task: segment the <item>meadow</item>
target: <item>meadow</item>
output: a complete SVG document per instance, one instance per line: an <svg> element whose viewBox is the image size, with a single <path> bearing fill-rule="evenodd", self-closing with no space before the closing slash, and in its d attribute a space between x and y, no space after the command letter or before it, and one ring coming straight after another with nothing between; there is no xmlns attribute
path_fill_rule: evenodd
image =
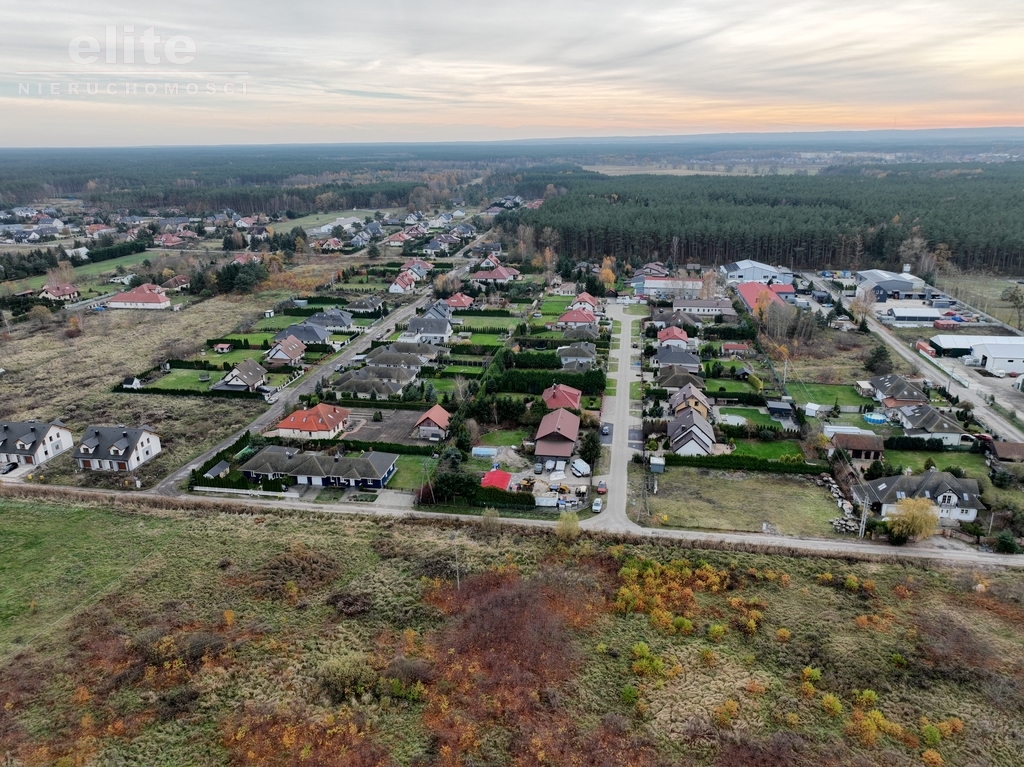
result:
<svg viewBox="0 0 1024 767"><path fill-rule="evenodd" d="M557 538L547 532L508 527L499 520L448 524L321 515L154 511L3 498L0 502L0 605L0 750L11 765L119 764L128 767L272 765L634 765L638 767L756 765L1021 765L1018 726L1024 711L1024 578L995 568L979 573L943 568L691 548L675 542Z"/></svg>

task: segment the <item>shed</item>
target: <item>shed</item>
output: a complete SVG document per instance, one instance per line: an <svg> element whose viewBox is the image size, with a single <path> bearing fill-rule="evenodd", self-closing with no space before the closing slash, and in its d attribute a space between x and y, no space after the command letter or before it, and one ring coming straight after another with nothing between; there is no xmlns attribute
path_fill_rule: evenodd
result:
<svg viewBox="0 0 1024 767"><path fill-rule="evenodd" d="M481 481L481 487L492 487L508 491L511 485L512 479L511 473L498 469L493 469L484 475Z"/></svg>
<svg viewBox="0 0 1024 767"><path fill-rule="evenodd" d="M221 460L202 475L204 479L222 478L228 474L230 470L230 464L226 461Z"/></svg>
<svg viewBox="0 0 1024 767"><path fill-rule="evenodd" d="M665 458L662 456L651 456L650 461L650 469L652 473L664 474L665 470Z"/></svg>
<svg viewBox="0 0 1024 767"><path fill-rule="evenodd" d="M778 401L768 401L766 404L769 415L773 417L779 417L783 418L792 417L793 413L792 404L788 402Z"/></svg>

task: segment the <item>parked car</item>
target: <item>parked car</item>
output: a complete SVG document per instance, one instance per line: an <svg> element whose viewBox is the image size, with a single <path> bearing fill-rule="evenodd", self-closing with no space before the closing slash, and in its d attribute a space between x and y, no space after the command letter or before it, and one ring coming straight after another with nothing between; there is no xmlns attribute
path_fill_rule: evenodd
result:
<svg viewBox="0 0 1024 767"><path fill-rule="evenodd" d="M603 505L603 500L600 498L596 498L592 504L592 511L595 513L600 513L602 509Z"/></svg>
<svg viewBox="0 0 1024 767"><path fill-rule="evenodd" d="M582 477L589 476L591 472L591 466L582 460L583 459L578 458L572 462L571 469L573 474L578 477Z"/></svg>
<svg viewBox="0 0 1024 767"><path fill-rule="evenodd" d="M19 464L11 462L0 467L0 475L5 475L9 473L16 468Z"/></svg>
<svg viewBox="0 0 1024 767"><path fill-rule="evenodd" d="M604 435L609 435L610 433L610 428L607 424L602 426L601 434Z"/></svg>
<svg viewBox="0 0 1024 767"><path fill-rule="evenodd" d="M539 475L543 473L544 466L542 462L537 462L534 466L534 473Z"/></svg>
<svg viewBox="0 0 1024 767"><path fill-rule="evenodd" d="M555 466L555 460L549 460L545 462L544 468L546 472L550 472L554 470Z"/></svg>
<svg viewBox="0 0 1024 767"><path fill-rule="evenodd" d="M607 494L607 485L605 481L599 481L597 487L596 492L599 494Z"/></svg>
<svg viewBox="0 0 1024 767"><path fill-rule="evenodd" d="M1020 374L1020 373L1016 371L1012 371L1007 374L1011 378L1017 378Z"/></svg>

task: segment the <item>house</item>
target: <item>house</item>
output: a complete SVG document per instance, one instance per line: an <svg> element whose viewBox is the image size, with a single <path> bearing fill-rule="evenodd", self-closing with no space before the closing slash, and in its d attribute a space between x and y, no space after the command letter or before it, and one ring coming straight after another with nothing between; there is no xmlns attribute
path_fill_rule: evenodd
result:
<svg viewBox="0 0 1024 767"><path fill-rule="evenodd" d="M749 282L759 282L763 284L770 282L779 282L789 284L793 282L793 275L791 271L748 259L744 259L737 262L726 264L718 268L727 281L740 283Z"/></svg>
<svg viewBox="0 0 1024 767"><path fill-rule="evenodd" d="M667 390L670 394L680 390L687 385L692 385L700 390L704 390L705 386L704 380L698 376L682 368L670 364L660 368L658 372L657 383L658 387Z"/></svg>
<svg viewBox="0 0 1024 767"><path fill-rule="evenodd" d="M289 335L274 344L265 356L268 365L275 366L288 366L297 367L301 364L307 345L297 338Z"/></svg>
<svg viewBox="0 0 1024 767"><path fill-rule="evenodd" d="M348 426L348 420L351 414L349 410L324 403L320 403L314 407L302 410L297 410L280 421L277 426L277 435L284 438L303 439L333 439Z"/></svg>
<svg viewBox="0 0 1024 767"><path fill-rule="evenodd" d="M60 422L39 422L31 420L23 422L0 421L0 465L11 463L22 465L40 465L73 447L74 443L71 432Z"/></svg>
<svg viewBox="0 0 1024 767"><path fill-rule="evenodd" d="M331 334L348 332L353 330L353 315L347 311L334 307L323 311L315 313L303 321L302 325L315 325L324 328Z"/></svg>
<svg viewBox="0 0 1024 767"><path fill-rule="evenodd" d="M562 408L579 411L581 408L581 402L582 392L572 387L562 384L555 383L541 394L541 399L547 406L551 410Z"/></svg>
<svg viewBox="0 0 1024 767"><path fill-rule="evenodd" d="M127 389L138 390L142 388L142 383L140 379L133 376L129 376L124 379L122 383L122 388Z"/></svg>
<svg viewBox="0 0 1024 767"><path fill-rule="evenodd" d="M712 455L716 442L713 428L704 416L697 410L693 408L688 408L681 411L673 421L668 424L668 437L671 451L679 455Z"/></svg>
<svg viewBox="0 0 1024 767"><path fill-rule="evenodd" d="M558 409L544 416L539 425L535 439L535 456L539 459L568 459L572 455L579 433L580 421L579 417L565 409Z"/></svg>
<svg viewBox="0 0 1024 767"><path fill-rule="evenodd" d="M242 391L255 392L266 383L267 370L253 359L245 359L237 364L218 382L213 385L211 389L221 391Z"/></svg>
<svg viewBox="0 0 1024 767"><path fill-rule="evenodd" d="M978 483L973 479L959 479L947 472L938 471L933 468L918 475L906 474L855 484L852 488L854 500L885 517L895 511L898 501L908 498L927 498L937 507L940 522L974 522L979 510L985 508L980 499Z"/></svg>
<svg viewBox="0 0 1024 767"><path fill-rule="evenodd" d="M434 441L439 441L447 438L450 415L441 405L434 405L419 418L416 423L419 438Z"/></svg>
<svg viewBox="0 0 1024 767"><path fill-rule="evenodd" d="M446 299L445 302L454 311L464 310L470 308L474 301L471 297L467 296L460 292L458 292Z"/></svg>
<svg viewBox="0 0 1024 767"><path fill-rule="evenodd" d="M665 347L667 346L685 349L689 347L689 341L688 334L680 328L672 326L668 326L658 332L657 339L660 346Z"/></svg>
<svg viewBox="0 0 1024 767"><path fill-rule="evenodd" d="M493 254L486 255L477 265L480 270L492 270L502 266L499 255Z"/></svg>
<svg viewBox="0 0 1024 767"><path fill-rule="evenodd" d="M583 326L593 325L597 323L597 318L591 311L583 309L571 309L558 317L557 326L562 327L573 328Z"/></svg>
<svg viewBox="0 0 1024 767"><path fill-rule="evenodd" d="M505 491L509 491L512 483L512 473L498 469L492 469L484 474L481 480L481 487L493 487Z"/></svg>
<svg viewBox="0 0 1024 767"><path fill-rule="evenodd" d="M447 253L449 247L448 243L442 242L436 238L432 238L424 247L424 253L429 256L437 256L443 253Z"/></svg>
<svg viewBox="0 0 1024 767"><path fill-rule="evenodd" d="M423 365L423 360L420 355L413 353L405 353L388 351L388 347L378 347L372 350L373 354L366 354L365 359L366 363L378 367L390 367L406 369L415 375L419 373Z"/></svg>
<svg viewBox="0 0 1024 767"><path fill-rule="evenodd" d="M345 306L347 311L353 314L372 314L380 312L383 308L383 300L374 296L368 296L352 302Z"/></svg>
<svg viewBox="0 0 1024 767"><path fill-rule="evenodd" d="M414 268L418 268L424 275L432 271L434 267L431 263L419 258L412 258L404 263L401 267L400 272Z"/></svg>
<svg viewBox="0 0 1024 767"><path fill-rule="evenodd" d="M990 451L998 461L1005 463L1018 463L1024 461L1024 443L1014 442L994 442L988 443Z"/></svg>
<svg viewBox="0 0 1024 767"><path fill-rule="evenodd" d="M134 429L123 427L90 426L86 429L82 440L74 450L73 457L77 462L79 469L129 472L134 470L161 452L160 437L146 426Z"/></svg>
<svg viewBox="0 0 1024 767"><path fill-rule="evenodd" d="M145 283L131 290L113 296L105 305L111 309L143 309L158 310L170 308L171 304L170 298L165 294L165 290L161 287L150 283Z"/></svg>
<svg viewBox="0 0 1024 767"><path fill-rule="evenodd" d="M677 346L668 345L659 347L651 360L652 366L659 368L665 366L671 366L682 369L695 374L701 369L701 360L696 355Z"/></svg>
<svg viewBox="0 0 1024 767"><path fill-rule="evenodd" d="M956 447L973 442L974 438L966 433L954 417L929 405L920 404L899 407L896 411L900 422L904 428L906 436L928 439L939 439L948 447Z"/></svg>
<svg viewBox="0 0 1024 767"><path fill-rule="evenodd" d="M678 310L670 310L659 307L652 307L650 318L641 321L643 324L647 322L657 328L674 327L684 328L691 327L699 327L702 319Z"/></svg>
<svg viewBox="0 0 1024 767"><path fill-rule="evenodd" d="M886 408L891 409L929 403L929 398L922 390L907 381L901 376L894 374L890 374L872 378L867 381L872 391L872 397Z"/></svg>
<svg viewBox="0 0 1024 767"><path fill-rule="evenodd" d="M252 263L257 264L261 263L261 258L259 254L250 252L245 252L237 254L234 258L232 262L243 266Z"/></svg>
<svg viewBox="0 0 1024 767"><path fill-rule="evenodd" d="M479 283L486 283L498 285L504 285L517 279L521 273L517 270L510 267L499 266L489 270L479 271L469 275L469 280Z"/></svg>
<svg viewBox="0 0 1024 767"><path fill-rule="evenodd" d="M451 324L448 320L437 318L416 317L410 320L407 329L400 335L400 340L431 344L440 344L448 342L452 334Z"/></svg>
<svg viewBox="0 0 1024 767"><path fill-rule="evenodd" d="M580 325L576 327L565 330L562 336L564 340L579 341L588 341L593 342L598 340L601 334L599 325L595 324L589 325Z"/></svg>
<svg viewBox="0 0 1024 767"><path fill-rule="evenodd" d="M440 319L450 321L452 317L452 309L450 305L443 300L438 300L429 304L424 311L421 317L426 318Z"/></svg>
<svg viewBox="0 0 1024 767"><path fill-rule="evenodd" d="M796 300L796 291L792 284L774 283L768 286L771 291L788 303L794 303Z"/></svg>
<svg viewBox="0 0 1024 767"><path fill-rule="evenodd" d="M230 462L223 460L217 463L202 475L204 479L225 478L230 472Z"/></svg>
<svg viewBox="0 0 1024 767"><path fill-rule="evenodd" d="M564 369L573 364L578 370L581 365L584 371L588 370L596 364L597 356L596 344L585 342L575 342L566 346L560 347L555 351Z"/></svg>
<svg viewBox="0 0 1024 767"><path fill-rule="evenodd" d="M722 352L729 356L747 356L750 352L750 346L744 343L730 342L722 343Z"/></svg>
<svg viewBox="0 0 1024 767"><path fill-rule="evenodd" d="M692 383L687 383L671 396L668 403L669 409L673 414L677 416L687 409L693 409L700 413L703 418L709 418L711 407L708 400L700 388Z"/></svg>
<svg viewBox="0 0 1024 767"><path fill-rule="evenodd" d="M406 269L401 270L399 274L405 274L415 282L423 281L427 276L427 271L418 265L414 265Z"/></svg>
<svg viewBox="0 0 1024 767"><path fill-rule="evenodd" d="M406 294L414 291L415 287L415 280L412 274L407 271L404 271L399 273L389 288L388 292L392 294Z"/></svg>
<svg viewBox="0 0 1024 767"><path fill-rule="evenodd" d="M349 243L349 246L356 249L366 247L372 240L372 236L364 230L357 233L352 237Z"/></svg>
<svg viewBox="0 0 1024 767"><path fill-rule="evenodd" d="M386 399L402 393L402 384L392 381L381 380L374 375L374 371L364 368L357 370L347 371L338 376L332 387L341 394L361 399Z"/></svg>
<svg viewBox="0 0 1024 767"><path fill-rule="evenodd" d="M69 284L63 285L46 285L39 294L40 298L47 299L58 302L78 301L79 297L79 292L76 286Z"/></svg>
<svg viewBox="0 0 1024 767"><path fill-rule="evenodd" d="M307 320L301 323L291 325L279 332L273 337L272 342L276 343L291 337L300 341L305 345L314 344L331 344L331 330L318 324L307 324Z"/></svg>
<svg viewBox="0 0 1024 767"><path fill-rule="evenodd" d="M501 256L502 252L501 242L481 242L472 246L471 253L474 256Z"/></svg>
<svg viewBox="0 0 1024 767"><path fill-rule="evenodd" d="M584 292L575 297L569 308L577 310L584 310L593 313L599 305L599 301L588 293Z"/></svg>
<svg viewBox="0 0 1024 767"><path fill-rule="evenodd" d="M365 358L366 363L387 364L378 362L378 358L395 359L385 355L399 355L408 360L408 364L403 363L399 365L418 369L424 364L434 361L444 355L445 349L426 343L406 342L397 341L386 346L380 346L372 349L366 353ZM411 361L413 357L419 362L414 365Z"/></svg>
<svg viewBox="0 0 1024 767"><path fill-rule="evenodd" d="M218 354L223 354L231 352L234 349L233 344L229 343L218 343L213 346L214 352Z"/></svg>
<svg viewBox="0 0 1024 767"><path fill-rule="evenodd" d="M781 305L786 304L778 295L761 282L745 282L736 286L737 293L748 312L754 314L760 301L769 305L773 303Z"/></svg>
<svg viewBox="0 0 1024 767"><path fill-rule="evenodd" d="M836 449L843 449L851 459L872 461L877 460L881 461L884 457L884 441L882 437L876 434L851 433L837 432L831 438L832 445L829 451L830 457Z"/></svg>
<svg viewBox="0 0 1024 767"><path fill-rule="evenodd" d="M300 485L323 487L359 487L380 489L384 488L397 469L398 455L376 451L364 452L356 457L345 457L316 452L300 452L292 448L280 446L268 446L240 467L240 472L252 482L291 477Z"/></svg>
<svg viewBox="0 0 1024 767"><path fill-rule="evenodd" d="M190 287L190 277L186 275L176 275L161 285L162 288L166 291L182 292Z"/></svg>
<svg viewBox="0 0 1024 767"><path fill-rule="evenodd" d="M385 243L390 247L402 247L408 241L414 239L412 236L404 232L398 232L386 238Z"/></svg>

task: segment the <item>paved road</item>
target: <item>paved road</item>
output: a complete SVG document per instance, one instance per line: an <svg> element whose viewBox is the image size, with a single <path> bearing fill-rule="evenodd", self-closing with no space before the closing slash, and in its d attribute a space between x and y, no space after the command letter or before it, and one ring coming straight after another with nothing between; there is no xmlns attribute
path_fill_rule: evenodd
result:
<svg viewBox="0 0 1024 767"><path fill-rule="evenodd" d="M621 331L618 336L619 348L609 351L609 361L618 363L617 372L609 375L616 381L616 395L605 399L603 420L612 426L610 470L608 474L595 477L607 481L609 491L605 497L605 507L600 514L582 523L584 529L611 532L641 532L642 528L629 519L627 504L627 469L634 453L629 444L631 430L641 427L638 419L634 424L630 415L630 382L639 378L631 365L631 324L640 318L625 314L625 306L618 304L607 304L606 313L609 319L622 321Z"/></svg>

